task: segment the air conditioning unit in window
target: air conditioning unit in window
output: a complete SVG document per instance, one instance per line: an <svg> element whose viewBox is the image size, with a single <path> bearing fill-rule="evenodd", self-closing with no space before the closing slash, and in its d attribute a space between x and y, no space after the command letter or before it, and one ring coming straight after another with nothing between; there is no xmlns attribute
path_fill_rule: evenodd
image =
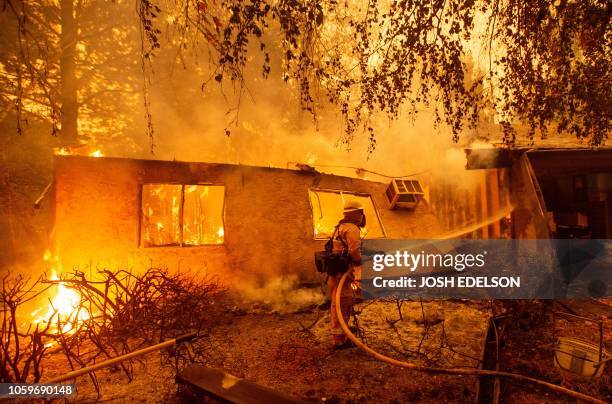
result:
<svg viewBox="0 0 612 404"><path fill-rule="evenodd" d="M411 180L393 179L386 190L386 196L391 209L402 208L415 209L424 194L423 190L420 184L417 180Z"/></svg>

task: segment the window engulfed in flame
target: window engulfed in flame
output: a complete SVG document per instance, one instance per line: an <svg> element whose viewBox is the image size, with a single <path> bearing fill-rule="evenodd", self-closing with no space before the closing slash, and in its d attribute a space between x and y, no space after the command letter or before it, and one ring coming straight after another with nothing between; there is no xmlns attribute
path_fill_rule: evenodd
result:
<svg viewBox="0 0 612 404"><path fill-rule="evenodd" d="M309 194L313 217L314 227L314 235L316 239L322 239L331 236L337 224L343 217L343 209L345 201L357 200L364 208L364 213L366 217L366 226L362 230L362 236L366 238L380 238L385 237L381 223L378 214L371 198L369 195L359 195L348 192L315 190L309 190Z"/></svg>
<svg viewBox="0 0 612 404"><path fill-rule="evenodd" d="M183 213L183 244L193 246L209 244L222 244L224 240L223 215L224 195L224 186L216 186L191 185L185 187Z"/></svg>
<svg viewBox="0 0 612 404"><path fill-rule="evenodd" d="M222 244L225 236L223 220L224 196L225 190L223 186L201 185L144 184L142 195L142 216L141 237L144 246L192 246Z"/></svg>
<svg viewBox="0 0 612 404"><path fill-rule="evenodd" d="M180 208L182 188L180 185L154 184L148 184L143 186L142 197L142 237L145 246L179 245L181 241L180 222Z"/></svg>

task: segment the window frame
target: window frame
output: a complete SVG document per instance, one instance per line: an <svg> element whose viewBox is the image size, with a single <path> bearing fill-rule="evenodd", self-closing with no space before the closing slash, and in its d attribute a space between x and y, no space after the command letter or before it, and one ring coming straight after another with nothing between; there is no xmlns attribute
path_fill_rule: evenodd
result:
<svg viewBox="0 0 612 404"><path fill-rule="evenodd" d="M227 233L226 228L225 208L227 192L227 186L223 183L167 181L163 182L156 181L152 182L143 182L139 184L138 203L138 248L194 248L217 247L225 245ZM221 219L223 227L223 242L218 244L185 245L183 242L183 221L184 203L185 199L184 194L186 186L222 186L223 188L222 218ZM145 185L181 185L181 198L180 213L179 217L181 240L179 244L149 245L144 245L144 242L142 234L143 216L143 189Z"/></svg>
<svg viewBox="0 0 612 404"><path fill-rule="evenodd" d="M311 187L307 189L310 192L323 192L341 194L348 194L360 197L368 197L372 203L373 208L375 213L383 235L379 237L371 237L368 239L386 239L388 236L381 216L379 212L379 209L371 193L366 192L352 191L334 189ZM317 241L325 240L329 239L329 236L323 236L317 237L315 232L316 228L315 220L314 215L314 208L309 193L308 195L308 199L310 207L312 230L314 240Z"/></svg>

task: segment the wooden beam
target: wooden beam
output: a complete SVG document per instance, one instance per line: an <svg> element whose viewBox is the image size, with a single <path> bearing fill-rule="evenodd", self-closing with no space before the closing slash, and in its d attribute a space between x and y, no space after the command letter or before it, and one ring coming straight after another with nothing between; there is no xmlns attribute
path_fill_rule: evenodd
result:
<svg viewBox="0 0 612 404"><path fill-rule="evenodd" d="M176 378L178 384L189 386L194 389L197 393L216 399L239 404L266 404L270 403L281 404L287 404L304 403L304 401L299 400L285 394L243 379L234 376L222 370L210 368L198 365L191 365L179 373Z"/></svg>

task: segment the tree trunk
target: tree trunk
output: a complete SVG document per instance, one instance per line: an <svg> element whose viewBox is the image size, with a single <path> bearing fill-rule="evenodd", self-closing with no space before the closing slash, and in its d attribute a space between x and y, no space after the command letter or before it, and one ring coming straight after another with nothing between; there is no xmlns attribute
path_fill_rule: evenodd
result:
<svg viewBox="0 0 612 404"><path fill-rule="evenodd" d="M77 129L78 107L77 95L76 62L77 26L74 14L74 5L73 0L60 0L61 26L61 33L60 44L61 48L60 63L60 73L61 85L60 89L61 111L61 128L60 137L63 145L73 145L77 143Z"/></svg>

